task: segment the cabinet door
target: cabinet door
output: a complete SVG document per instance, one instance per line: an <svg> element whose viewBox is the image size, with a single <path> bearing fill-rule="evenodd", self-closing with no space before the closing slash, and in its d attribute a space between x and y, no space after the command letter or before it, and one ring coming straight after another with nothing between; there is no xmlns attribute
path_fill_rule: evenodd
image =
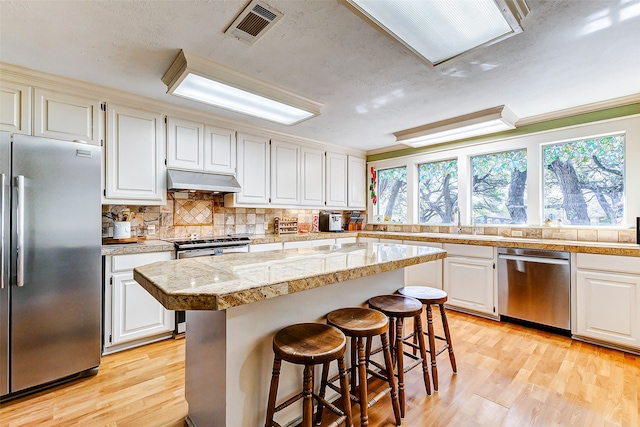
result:
<svg viewBox="0 0 640 427"><path fill-rule="evenodd" d="M242 189L240 193L235 194L237 203L246 203L264 205L269 203L270 176L269 149L269 141L267 138L244 134L238 134L237 149L238 152L237 177Z"/></svg>
<svg viewBox="0 0 640 427"><path fill-rule="evenodd" d="M14 133L31 134L31 87L21 84L8 81L0 81L0 130Z"/></svg>
<svg viewBox="0 0 640 427"><path fill-rule="evenodd" d="M283 248L283 243L281 242L275 242L275 243L253 244L249 245L249 252L264 252L278 250L282 250Z"/></svg>
<svg viewBox="0 0 640 427"><path fill-rule="evenodd" d="M326 207L347 207L347 155L328 152L326 154Z"/></svg>
<svg viewBox="0 0 640 427"><path fill-rule="evenodd" d="M164 136L161 115L154 113L110 104L107 108L106 178L106 199L116 199L124 203L157 205L164 204L166 197L166 168L164 164Z"/></svg>
<svg viewBox="0 0 640 427"><path fill-rule="evenodd" d="M427 286L442 289L443 283L443 261L442 259L407 267L404 268L404 282L405 286ZM403 241L402 243L406 245L425 246L437 248L442 248L442 244L433 242Z"/></svg>
<svg viewBox="0 0 640 427"><path fill-rule="evenodd" d="M323 150L303 146L301 149L301 194L300 205L324 207L325 197L324 187L325 163L325 156Z"/></svg>
<svg viewBox="0 0 640 427"><path fill-rule="evenodd" d="M185 120L169 117L167 121L167 165L168 167L202 171L204 155L203 153L204 139L204 125Z"/></svg>
<svg viewBox="0 0 640 427"><path fill-rule="evenodd" d="M606 342L640 349L640 275L620 274L577 270L577 297L576 305L577 319L576 334Z"/></svg>
<svg viewBox="0 0 640 427"><path fill-rule="evenodd" d="M284 249L303 248L312 247L313 245L312 241L308 240L303 240L305 241L294 241L284 242Z"/></svg>
<svg viewBox="0 0 640 427"><path fill-rule="evenodd" d="M271 204L298 205L300 201L299 190L299 163L300 145L273 140L271 142L271 200Z"/></svg>
<svg viewBox="0 0 640 427"><path fill-rule="evenodd" d="M366 209L366 196L367 192L366 183L366 160L364 159L352 156L348 156L348 204L349 208Z"/></svg>
<svg viewBox="0 0 640 427"><path fill-rule="evenodd" d="M113 296L112 335L111 344L116 345L135 340L172 331L174 327L174 312L167 310L133 279L133 272L113 273Z"/></svg>
<svg viewBox="0 0 640 427"><path fill-rule="evenodd" d="M208 172L214 172L226 174L235 175L236 171L236 144L235 131L206 125L205 127L204 148L204 170Z"/></svg>
<svg viewBox="0 0 640 427"><path fill-rule="evenodd" d="M66 140L81 141L100 146L100 132L99 117L101 110L100 102L96 100L58 93L40 89L34 89L35 100L34 117L34 135L39 136Z"/></svg>
<svg viewBox="0 0 640 427"><path fill-rule="evenodd" d="M493 260L476 259L470 258L448 257L444 259L444 289L448 294L448 305L483 313L494 315L494 281Z"/></svg>

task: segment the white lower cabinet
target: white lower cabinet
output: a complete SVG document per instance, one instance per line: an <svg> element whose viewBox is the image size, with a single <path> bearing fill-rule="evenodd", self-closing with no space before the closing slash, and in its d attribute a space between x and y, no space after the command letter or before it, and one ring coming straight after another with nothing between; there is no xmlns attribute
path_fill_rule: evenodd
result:
<svg viewBox="0 0 640 427"><path fill-rule="evenodd" d="M284 242L284 249L304 248L313 246L312 241L308 240L304 240L300 241L292 241Z"/></svg>
<svg viewBox="0 0 640 427"><path fill-rule="evenodd" d="M359 243L364 243L371 242L378 243L380 239L379 238L363 237L357 237L358 244Z"/></svg>
<svg viewBox="0 0 640 427"><path fill-rule="evenodd" d="M453 244L444 244L444 248L449 253L443 263L443 288L448 294L448 306L483 314L493 317L497 317L497 306L495 300L496 293L495 286L495 259L494 248L490 247Z"/></svg>
<svg viewBox="0 0 640 427"><path fill-rule="evenodd" d="M441 259L404 268L404 286L427 286L442 289L443 283L443 262ZM401 243L407 245L424 246L442 249L443 245L441 243L431 242L409 241L405 240Z"/></svg>
<svg viewBox="0 0 640 427"><path fill-rule="evenodd" d="M172 251L152 253L106 256L105 261L104 333L103 354L107 354L166 338L173 334L175 319L174 312L166 309L152 296L133 279L133 268L154 262L173 259Z"/></svg>
<svg viewBox="0 0 640 427"><path fill-rule="evenodd" d="M283 248L283 243L281 242L276 242L272 243L254 244L249 245L249 252L262 252L278 250L282 250Z"/></svg>
<svg viewBox="0 0 640 427"><path fill-rule="evenodd" d="M336 244L341 245L341 244L356 243L357 241L357 237L353 236L355 237L341 237L334 239L336 240Z"/></svg>
<svg viewBox="0 0 640 427"><path fill-rule="evenodd" d="M640 350L640 262L637 258L605 255L577 254L576 297L576 327L574 332L576 336L633 349Z"/></svg>

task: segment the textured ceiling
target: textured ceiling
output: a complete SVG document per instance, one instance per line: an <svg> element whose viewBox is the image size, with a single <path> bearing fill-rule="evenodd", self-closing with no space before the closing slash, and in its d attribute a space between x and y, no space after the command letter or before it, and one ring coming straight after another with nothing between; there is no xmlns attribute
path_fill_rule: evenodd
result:
<svg viewBox="0 0 640 427"><path fill-rule="evenodd" d="M247 2L243 0L207 1L0 1L0 61L115 88L152 98L214 113L221 116L325 142L367 150L395 144L392 132L504 104L522 118L640 93L640 0L591 1L585 0L527 1L532 12L522 21L524 32L500 43L477 50L436 67L424 63L391 38L367 24L337 0L267 0L285 16L252 47L222 33ZM324 104L322 115L288 128L167 95L161 77L182 48L293 91Z"/></svg>

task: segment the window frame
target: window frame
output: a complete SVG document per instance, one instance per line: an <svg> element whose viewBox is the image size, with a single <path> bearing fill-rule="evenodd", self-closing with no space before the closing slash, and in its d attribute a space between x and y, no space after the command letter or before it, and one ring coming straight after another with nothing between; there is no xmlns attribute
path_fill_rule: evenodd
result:
<svg viewBox="0 0 640 427"><path fill-rule="evenodd" d="M367 171L370 176L370 166L378 169L406 166L407 170L407 220L406 225L435 226L437 224L418 224L418 170L419 164L458 158L458 200L462 225L471 226L471 182L471 156L523 149L527 151L527 185L526 194L528 223L504 225L512 228L541 227L543 223L543 176L542 165L543 145L622 134L625 138L625 168L624 172L625 188L624 192L625 204L625 212L622 226L571 226L571 228L579 228L615 230L631 228L635 227L635 217L640 216L640 192L629 191L630 183L640 182L640 163L632 165L632 159L640 159L640 114L590 123L502 138L483 143L473 142L469 143L459 142L443 146L427 147L421 153L369 162ZM373 225L373 209L367 209L367 221Z"/></svg>

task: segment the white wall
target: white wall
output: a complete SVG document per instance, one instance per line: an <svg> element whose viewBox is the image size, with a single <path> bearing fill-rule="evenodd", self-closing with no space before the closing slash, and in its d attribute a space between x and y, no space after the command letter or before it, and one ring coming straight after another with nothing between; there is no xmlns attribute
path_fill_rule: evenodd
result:
<svg viewBox="0 0 640 427"><path fill-rule="evenodd" d="M640 115L626 117L557 129L480 144L434 151L428 153L377 161L369 163L367 170L373 165L376 169L407 166L408 192L407 196L408 210L408 224L414 224L418 222L417 205L417 177L419 164L457 158L459 166L458 192L462 224L471 224L471 193L470 158L475 155L519 149L526 149L528 162L527 197L529 225L540 225L542 221L542 195L541 190L543 177L541 167L542 146L546 144L621 133L626 134L625 149L625 170L626 186L625 209L626 215L624 224L628 227L635 227L635 218L640 215ZM370 208L368 222L373 223L373 214Z"/></svg>

